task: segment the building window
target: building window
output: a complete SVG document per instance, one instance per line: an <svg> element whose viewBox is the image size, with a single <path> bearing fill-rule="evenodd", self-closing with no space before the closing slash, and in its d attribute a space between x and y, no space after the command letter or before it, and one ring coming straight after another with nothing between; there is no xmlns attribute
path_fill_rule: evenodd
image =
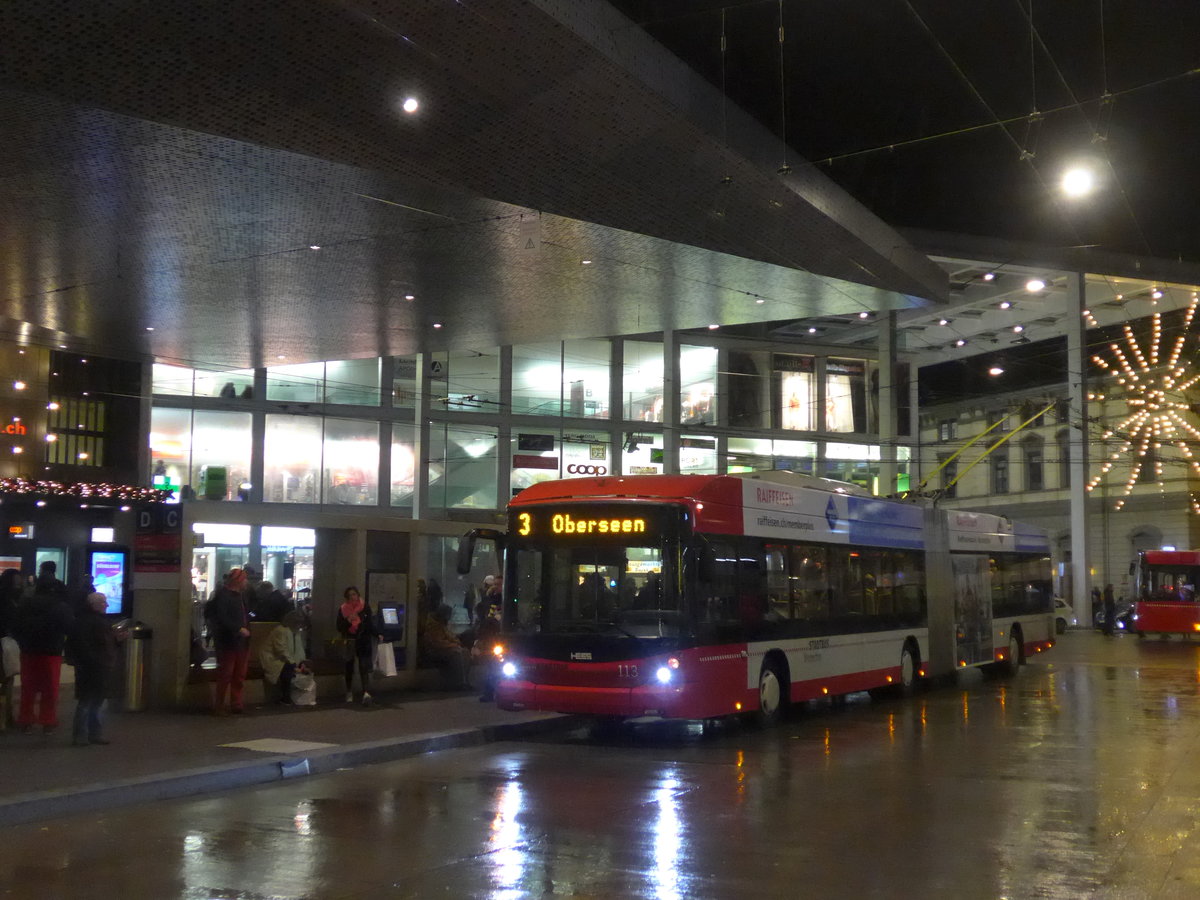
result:
<svg viewBox="0 0 1200 900"><path fill-rule="evenodd" d="M825 430L829 432L844 433L856 432L863 433L867 431L866 362L862 360L829 358L826 364Z"/></svg>
<svg viewBox="0 0 1200 900"><path fill-rule="evenodd" d="M105 404L101 401L78 399L52 398L49 408L47 427L45 463L90 467L104 466Z"/></svg>
<svg viewBox="0 0 1200 900"><path fill-rule="evenodd" d="M1009 460L1007 454L998 452L992 454L992 494L1007 494L1009 490Z"/></svg>
<svg viewBox="0 0 1200 900"><path fill-rule="evenodd" d="M776 407L778 411L778 427L788 430L814 431L816 427L816 385L814 372L815 366L813 357L777 354L773 358L774 375L779 395Z"/></svg>
<svg viewBox="0 0 1200 900"><path fill-rule="evenodd" d="M951 499L957 497L957 485L954 483L958 476L958 460L956 459L947 462L947 457L943 456L938 458L941 465L940 474L940 484L944 498Z"/></svg>
<svg viewBox="0 0 1200 900"><path fill-rule="evenodd" d="M954 419L945 419L938 422L938 439L943 442L948 441L955 440L957 436L957 421Z"/></svg>
<svg viewBox="0 0 1200 900"><path fill-rule="evenodd" d="M1065 489L1070 488L1071 481L1070 432L1064 431L1058 435L1057 440L1059 459L1059 487Z"/></svg>
<svg viewBox="0 0 1200 900"><path fill-rule="evenodd" d="M623 357L622 391L624 399L624 415L629 421L663 422L663 347L661 343L625 341L623 345Z"/></svg>
<svg viewBox="0 0 1200 900"><path fill-rule="evenodd" d="M1044 489L1044 454L1041 441L1030 441L1025 443L1024 452L1025 474L1025 490L1035 491Z"/></svg>

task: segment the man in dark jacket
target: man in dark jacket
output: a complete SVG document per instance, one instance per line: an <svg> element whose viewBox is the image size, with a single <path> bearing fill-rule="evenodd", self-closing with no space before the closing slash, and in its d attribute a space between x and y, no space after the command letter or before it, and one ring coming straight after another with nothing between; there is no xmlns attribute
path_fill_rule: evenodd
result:
<svg viewBox="0 0 1200 900"><path fill-rule="evenodd" d="M101 710L110 687L116 662L116 636L104 614L107 609L107 598L103 593L93 592L88 596L85 608L76 618L75 627L69 640L70 655L75 668L75 691L77 702L73 723L73 745L109 744L102 734Z"/></svg>
<svg viewBox="0 0 1200 900"><path fill-rule="evenodd" d="M54 562L44 562L36 582L33 596L18 607L11 629L21 651L21 696L17 722L23 732L30 733L35 722L34 708L35 698L39 701L36 721L47 735L57 728L57 708L63 651L66 639L74 624L66 599L65 587L55 576L56 568Z"/></svg>
<svg viewBox="0 0 1200 900"><path fill-rule="evenodd" d="M242 569L234 568L226 577L222 586L215 591L210 602L211 612L209 616L217 662L217 677L213 712L217 715L239 714L243 712L243 688L249 662L250 642L249 619L246 601L246 575ZM229 697L229 706L224 705L227 692Z"/></svg>

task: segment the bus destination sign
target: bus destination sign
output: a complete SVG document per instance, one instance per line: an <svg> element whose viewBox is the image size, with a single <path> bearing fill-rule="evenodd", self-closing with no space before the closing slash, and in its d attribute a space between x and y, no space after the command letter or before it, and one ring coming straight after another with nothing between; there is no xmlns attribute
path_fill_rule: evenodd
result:
<svg viewBox="0 0 1200 900"><path fill-rule="evenodd" d="M544 507L510 510L510 534L522 537L546 539L584 540L600 538L633 538L662 534L665 510L603 504L594 506Z"/></svg>

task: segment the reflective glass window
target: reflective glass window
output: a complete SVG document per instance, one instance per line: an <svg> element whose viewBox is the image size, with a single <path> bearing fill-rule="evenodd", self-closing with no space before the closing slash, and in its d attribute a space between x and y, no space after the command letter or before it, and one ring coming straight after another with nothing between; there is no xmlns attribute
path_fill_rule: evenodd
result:
<svg viewBox="0 0 1200 900"><path fill-rule="evenodd" d="M455 427L436 423L430 427L431 442L430 459L431 466L430 479L431 506L448 509L458 508L493 509L497 508L497 476L496 429L482 426ZM442 473L435 480L433 467L440 467Z"/></svg>
<svg viewBox="0 0 1200 900"><path fill-rule="evenodd" d="M609 418L609 377L611 366L611 342L607 340L570 340L563 343L563 395L564 415L573 417L600 418Z"/></svg>
<svg viewBox="0 0 1200 900"><path fill-rule="evenodd" d="M210 499L235 499L242 483L249 483L252 440L250 413L223 412L196 410L193 418L191 472L190 483L198 496L205 496Z"/></svg>
<svg viewBox="0 0 1200 900"><path fill-rule="evenodd" d="M263 497L265 502L306 503L319 503L322 451L322 420L318 417L279 415L267 415L265 424Z"/></svg>
<svg viewBox="0 0 1200 900"><path fill-rule="evenodd" d="M880 449L878 445L866 445L830 442L826 444L823 476L828 478L853 483L873 492L877 492L877 481L879 474Z"/></svg>
<svg viewBox="0 0 1200 900"><path fill-rule="evenodd" d="M325 402L332 404L375 406L379 405L380 379L380 359L376 358L331 361L325 362Z"/></svg>
<svg viewBox="0 0 1200 900"><path fill-rule="evenodd" d="M375 422L327 418L324 423L323 468L324 493L322 503L338 505L376 505L378 498L379 439L379 424Z"/></svg>
<svg viewBox="0 0 1200 900"><path fill-rule="evenodd" d="M512 352L512 409L514 414L560 416L563 410L562 379L562 345L558 342L514 346Z"/></svg>
<svg viewBox="0 0 1200 900"><path fill-rule="evenodd" d="M178 396L192 396L195 370L191 368L155 363L152 367L152 392L159 395Z"/></svg>
<svg viewBox="0 0 1200 900"><path fill-rule="evenodd" d="M623 365L622 392L625 407L624 414L626 419L649 422L663 422L663 345L658 342L625 341L623 345L624 360Z"/></svg>
<svg viewBox="0 0 1200 900"><path fill-rule="evenodd" d="M622 450L622 472L627 475L644 474L661 474L664 470L664 458L663 435L645 432L625 433Z"/></svg>
<svg viewBox="0 0 1200 900"><path fill-rule="evenodd" d="M435 407L440 406L451 411L498 412L500 402L499 350L490 350L486 352L466 350L430 354L431 394Z"/></svg>
<svg viewBox="0 0 1200 900"><path fill-rule="evenodd" d="M253 392L254 372L251 368L225 371L212 371L195 369L194 394L198 397L217 397L225 399L246 399L251 397Z"/></svg>
<svg viewBox="0 0 1200 900"><path fill-rule="evenodd" d="M679 471L683 474L716 474L718 470L717 465L717 438L709 436L682 436L680 440L679 455Z"/></svg>
<svg viewBox="0 0 1200 900"><path fill-rule="evenodd" d="M156 486L171 488L177 491L190 482L191 430L191 410L155 408L151 412L151 424L149 438L152 467L152 483Z"/></svg>
<svg viewBox="0 0 1200 900"><path fill-rule="evenodd" d="M393 369L392 404L394 408L415 408L417 404L417 373L418 357L410 356L397 357L393 358Z"/></svg>
<svg viewBox="0 0 1200 900"><path fill-rule="evenodd" d="M868 429L867 393L866 389L867 365L865 360L829 358L826 364L826 386L825 431L847 433L853 432L865 433Z"/></svg>
<svg viewBox="0 0 1200 900"><path fill-rule="evenodd" d="M714 347L683 346L680 351L680 383L681 423L689 425L716 425L717 409L717 373L718 351Z"/></svg>
<svg viewBox="0 0 1200 900"><path fill-rule="evenodd" d="M725 414L729 425L736 427L763 428L771 426L771 357L767 351L747 351L730 349L728 353L727 372L727 403ZM805 397L811 392L811 387L806 389Z"/></svg>
<svg viewBox="0 0 1200 900"><path fill-rule="evenodd" d="M390 502L392 506L412 507L415 487L416 457L416 429L414 425L402 423L392 423ZM430 477L432 481L436 475L431 467ZM442 472L438 468L436 474L439 478Z"/></svg>
<svg viewBox="0 0 1200 900"><path fill-rule="evenodd" d="M324 372L324 362L315 362L272 367L267 369L267 399L277 401L315 403L321 402L323 394Z"/></svg>
<svg viewBox="0 0 1200 900"><path fill-rule="evenodd" d="M812 431L816 429L816 398L815 361L813 357L782 354L776 354L773 361L775 377L778 427L789 430Z"/></svg>

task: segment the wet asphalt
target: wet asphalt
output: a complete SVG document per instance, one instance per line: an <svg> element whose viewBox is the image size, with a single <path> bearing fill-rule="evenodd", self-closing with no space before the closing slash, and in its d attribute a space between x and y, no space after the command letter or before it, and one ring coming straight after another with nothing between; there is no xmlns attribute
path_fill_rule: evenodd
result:
<svg viewBox="0 0 1200 900"><path fill-rule="evenodd" d="M880 704L856 695L843 705L807 706L774 729L760 730L733 721L715 728L646 726L603 737L577 731L459 749L262 786L0 828L0 897L352 898L471 897L1188 898L1200 897L1200 642L1148 640L1072 631L1010 681L966 672L954 684Z"/></svg>

